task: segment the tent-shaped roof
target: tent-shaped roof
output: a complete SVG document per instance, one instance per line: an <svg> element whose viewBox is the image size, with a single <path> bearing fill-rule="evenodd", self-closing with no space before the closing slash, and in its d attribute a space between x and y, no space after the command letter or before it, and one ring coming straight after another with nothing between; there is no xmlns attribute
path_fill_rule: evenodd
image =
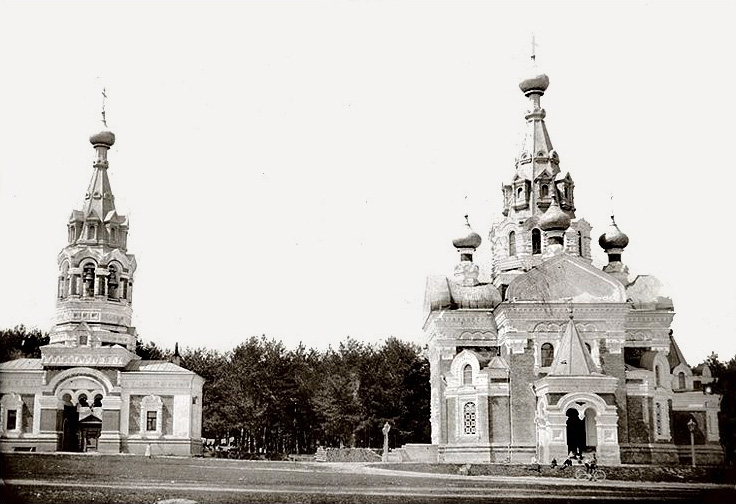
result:
<svg viewBox="0 0 736 504"><path fill-rule="evenodd" d="M549 376L586 376L596 373L596 369L595 364L581 337L576 328L572 318L568 322L560 342L559 348L550 369Z"/></svg>

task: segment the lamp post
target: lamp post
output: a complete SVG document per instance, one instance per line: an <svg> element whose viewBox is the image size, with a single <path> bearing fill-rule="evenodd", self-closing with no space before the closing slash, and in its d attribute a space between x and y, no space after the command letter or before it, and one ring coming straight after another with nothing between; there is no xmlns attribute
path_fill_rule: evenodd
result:
<svg viewBox="0 0 736 504"><path fill-rule="evenodd" d="M691 417L687 424L690 434L691 459L692 467L696 466L695 454L694 441L694 434L697 424Z"/></svg>

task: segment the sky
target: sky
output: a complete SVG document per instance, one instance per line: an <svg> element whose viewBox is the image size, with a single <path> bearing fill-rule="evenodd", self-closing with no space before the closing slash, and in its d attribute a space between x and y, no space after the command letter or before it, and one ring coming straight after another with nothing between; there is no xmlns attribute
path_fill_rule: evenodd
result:
<svg viewBox="0 0 736 504"><path fill-rule="evenodd" d="M460 233L464 213L484 240L475 258L487 278L490 261L488 230L501 216L501 185L512 178L528 104L517 85L528 64L533 32L538 63L552 82L542 100L551 141L574 180L577 214L593 224L594 264L602 267L606 258L596 243L612 213L631 241L622 258L633 274L653 274L663 282L676 307L673 329L686 358L695 365L714 351L726 360L736 354L735 163L729 152L736 138L736 2L494 2L392 1L134 2L0 2L0 328L21 324L49 331L54 317L58 254L67 242L66 220L73 209L80 209L92 172L93 150L87 137L100 129L101 89L106 87L108 125L118 139L109 154L111 183L118 212L130 216L128 251L138 259L133 316L140 338L170 349L175 345L229 350L253 334L323 349L348 337L376 344L391 336L424 345L422 304L427 275L450 275L459 258L450 241Z"/></svg>

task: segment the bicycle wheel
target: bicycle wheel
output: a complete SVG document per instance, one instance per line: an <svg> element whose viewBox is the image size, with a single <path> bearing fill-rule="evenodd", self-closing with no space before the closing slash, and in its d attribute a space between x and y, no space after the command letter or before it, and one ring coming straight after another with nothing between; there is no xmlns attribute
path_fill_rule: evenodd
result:
<svg viewBox="0 0 736 504"><path fill-rule="evenodd" d="M602 481L606 479L606 473L602 470L598 469L594 471L593 476L593 480L598 481Z"/></svg>
<svg viewBox="0 0 736 504"><path fill-rule="evenodd" d="M580 467L575 470L575 471L574 475L575 479L579 480L588 479L588 475L586 470L585 469L585 468Z"/></svg>

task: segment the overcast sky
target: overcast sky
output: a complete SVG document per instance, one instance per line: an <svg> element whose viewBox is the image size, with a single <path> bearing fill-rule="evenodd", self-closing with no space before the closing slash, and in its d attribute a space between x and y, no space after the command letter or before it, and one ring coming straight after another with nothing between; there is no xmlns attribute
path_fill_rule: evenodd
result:
<svg viewBox="0 0 736 504"><path fill-rule="evenodd" d="M531 33L537 35L537 59L552 81L542 101L552 142L575 182L577 214L592 223L596 266L605 262L597 243L613 207L620 227L631 239L622 259L634 274L653 274L665 283L675 305L674 333L691 365L715 351L724 359L736 355L736 225L736 164L731 154L736 138L736 2L411 2L394 0L325 2L0 2L0 328L22 323L48 331L55 311L57 255L66 243L66 220L73 209L80 209L92 171L93 150L87 138L100 127L101 87L107 87L107 122L118 138L109 155L109 174L118 212L130 216L129 250L138 260L133 317L141 339L171 348L175 343L228 350L248 336L264 334L285 342L323 348L349 337L378 343L391 335L424 344L422 305L426 275L451 273L459 257L451 245L466 212L484 241L476 257L487 275L489 264L488 229L501 215L501 184L512 179L527 103L517 85L529 58Z"/></svg>

